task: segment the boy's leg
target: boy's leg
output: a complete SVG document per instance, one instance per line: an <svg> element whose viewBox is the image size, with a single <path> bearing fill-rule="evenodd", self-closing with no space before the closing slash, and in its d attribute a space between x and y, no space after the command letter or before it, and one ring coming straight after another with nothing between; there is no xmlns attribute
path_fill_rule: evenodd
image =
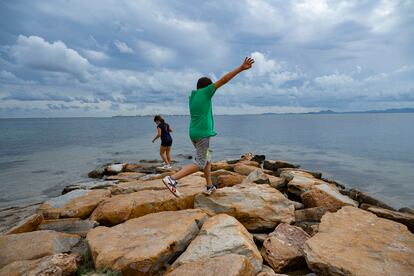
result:
<svg viewBox="0 0 414 276"><path fill-rule="evenodd" d="M204 169L204 176L206 180L206 186L208 187L212 185L211 174L211 163L212 162L208 161L205 166Z"/></svg>
<svg viewBox="0 0 414 276"><path fill-rule="evenodd" d="M160 155L165 164L168 164L168 161L165 154L166 152L166 147L162 146L160 146Z"/></svg>
<svg viewBox="0 0 414 276"><path fill-rule="evenodd" d="M193 163L185 166L179 171L173 175L171 176L174 180L178 180L184 177L199 171L199 169L197 165Z"/></svg>

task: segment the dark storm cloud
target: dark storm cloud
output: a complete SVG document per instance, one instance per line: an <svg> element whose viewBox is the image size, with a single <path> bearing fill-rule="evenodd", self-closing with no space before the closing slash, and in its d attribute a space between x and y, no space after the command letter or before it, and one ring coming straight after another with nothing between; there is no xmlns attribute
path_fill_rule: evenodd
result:
<svg viewBox="0 0 414 276"><path fill-rule="evenodd" d="M206 75L214 79L238 64L243 56L252 55L257 60L254 69L222 89L223 93L217 93L215 104L219 113L241 113L305 111L324 109L354 110L407 107L414 106L414 53L411 48L414 42L414 2L407 0L349 1L302 0L285 2L248 0L240 1L114 1L17 0L0 2L0 116L65 116L80 115L104 116L118 114L187 113L187 99L198 77Z"/></svg>

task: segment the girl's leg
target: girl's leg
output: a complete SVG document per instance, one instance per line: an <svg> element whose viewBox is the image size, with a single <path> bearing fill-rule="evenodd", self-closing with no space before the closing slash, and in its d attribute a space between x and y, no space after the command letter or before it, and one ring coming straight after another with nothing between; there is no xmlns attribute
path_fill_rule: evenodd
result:
<svg viewBox="0 0 414 276"><path fill-rule="evenodd" d="M166 164L171 165L171 146L167 147L166 148L166 158L168 162L168 163Z"/></svg>
<svg viewBox="0 0 414 276"><path fill-rule="evenodd" d="M162 146L160 146L160 155L165 164L168 164L168 161L165 154L166 152L166 147Z"/></svg>

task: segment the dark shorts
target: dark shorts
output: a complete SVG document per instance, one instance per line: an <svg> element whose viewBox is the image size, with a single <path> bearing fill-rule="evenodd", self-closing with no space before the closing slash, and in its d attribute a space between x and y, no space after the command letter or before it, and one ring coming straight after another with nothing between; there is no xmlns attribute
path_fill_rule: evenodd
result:
<svg viewBox="0 0 414 276"><path fill-rule="evenodd" d="M161 140L161 146L166 147L171 147L172 145L172 139L170 140Z"/></svg>

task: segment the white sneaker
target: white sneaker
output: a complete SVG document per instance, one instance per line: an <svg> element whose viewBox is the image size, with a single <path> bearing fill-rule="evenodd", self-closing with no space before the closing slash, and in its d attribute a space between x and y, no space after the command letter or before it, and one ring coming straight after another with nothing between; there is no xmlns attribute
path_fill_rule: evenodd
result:
<svg viewBox="0 0 414 276"><path fill-rule="evenodd" d="M162 180L164 184L174 196L178 197L182 196L181 195L177 189L176 187L177 183L177 181L172 179L170 176L167 176L162 179Z"/></svg>

